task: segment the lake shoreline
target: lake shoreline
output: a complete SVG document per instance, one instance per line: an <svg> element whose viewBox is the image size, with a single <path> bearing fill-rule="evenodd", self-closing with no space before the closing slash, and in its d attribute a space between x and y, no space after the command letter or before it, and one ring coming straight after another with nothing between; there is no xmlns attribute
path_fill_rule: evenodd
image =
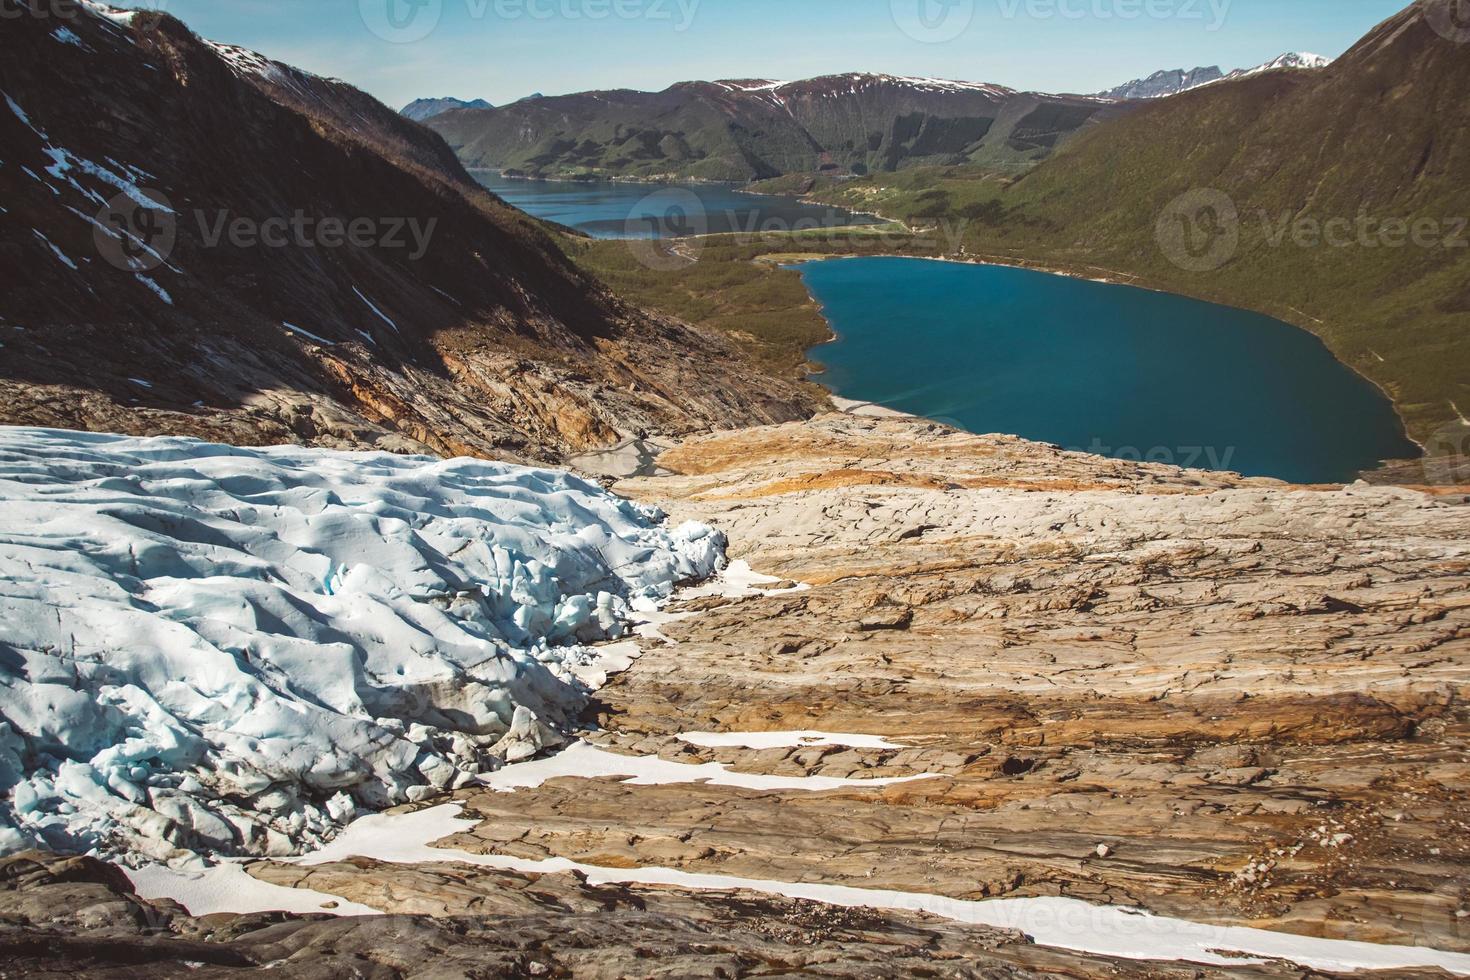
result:
<svg viewBox="0 0 1470 980"><path fill-rule="evenodd" d="M479 186L532 218L592 239L615 241L695 241L722 235L755 236L870 227L883 221L876 216L835 205L810 202L794 195L752 193L740 182L703 180L673 181L632 178L569 179L508 175L493 168L474 168L467 171Z"/></svg>
<svg viewBox="0 0 1470 980"><path fill-rule="evenodd" d="M1215 302L1147 284L1136 277L1101 267L1044 263L1013 256L967 255L920 256L892 253L853 255L812 253L794 253L790 259L759 257L755 261L777 261L784 267L801 274L801 266L845 259L894 259L1017 270L1110 286L1124 287L1163 296L1192 301L1266 318L1311 337L1331 361L1372 388L1390 409L1401 440L1419 450L1419 455L1379 458L1373 466L1356 469L1351 477L1324 482L1349 484L1379 475L1378 482L1408 483L1403 477L1404 472L1422 464L1427 457L1424 445L1410 435L1402 414L1391 393L1371 378L1339 358L1319 335L1301 324L1269 312ZM828 328L827 338L807 349L808 356L843 339L827 305L819 298L806 276L802 275L803 284ZM829 367L813 359L805 369L806 377L826 390L840 411L849 411L839 403L852 403L854 399L840 395L833 386L821 380ZM887 408L879 402L857 400L858 405L870 405L910 417L929 417ZM1319 485L1322 480L1297 480L1303 485ZM901 222L896 222L912 233L918 233ZM960 428L979 432L951 421Z"/></svg>
<svg viewBox="0 0 1470 980"><path fill-rule="evenodd" d="M1066 263L1056 264L1055 260L1035 260L1022 257L991 254L975 258L933 257L935 261L951 261L971 264L998 265L1045 272L1066 277L1117 285L1127 285L1156 292L1182 296L1270 316L1310 333L1327 346L1326 340L1307 321L1317 324L1324 322L1300 311L1289 308L1287 313L1224 302L1211 298L1150 285L1141 277L1095 266L1074 266ZM1395 394L1384 385L1341 358L1329 345L1328 350L1338 361L1376 387L1390 402L1406 438L1421 450L1418 458L1380 461L1379 470L1389 470L1402 465L1420 462L1428 457L1428 447L1413 435ZM902 227L910 234L919 235L924 229L911 226L904 220L885 216L875 211L869 213ZM1110 278L1099 278L1073 271L1074 267L1106 272ZM812 194L805 194L799 200L814 204L831 204ZM854 256L830 256L836 258Z"/></svg>
<svg viewBox="0 0 1470 980"><path fill-rule="evenodd" d="M468 174L493 174L505 180L523 181L530 183L557 183L594 186L600 184L688 184L737 187L743 184L739 181L725 181L700 178L633 177L629 176L604 177L598 176L585 178L569 177L548 177L529 175L508 175L498 168L474 167L465 167ZM787 195L764 195L786 197L817 205L845 210L837 206Z"/></svg>

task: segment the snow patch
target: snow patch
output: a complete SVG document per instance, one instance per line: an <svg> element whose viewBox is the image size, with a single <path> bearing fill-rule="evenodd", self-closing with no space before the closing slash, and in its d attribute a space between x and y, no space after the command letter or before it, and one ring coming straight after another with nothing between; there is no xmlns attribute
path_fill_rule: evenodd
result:
<svg viewBox="0 0 1470 980"><path fill-rule="evenodd" d="M507 767L480 779L481 784L503 792L538 787L553 779L572 777L587 779L624 776L629 785L665 785L701 782L765 792L795 791L800 792L822 792L840 789L887 786L935 778L930 774L862 779L815 776L792 777L734 772L719 763L696 765L666 761L655 756L628 756L606 751L584 742L579 742L549 758Z"/></svg>
<svg viewBox="0 0 1470 980"><path fill-rule="evenodd" d="M757 595L783 595L809 591L811 586L801 582L790 588L777 590L764 587L780 584L781 580L773 576L755 572L745 559L731 561L719 575L702 585L688 590L681 594L680 599L691 600L715 596L733 599L744 598Z"/></svg>
<svg viewBox="0 0 1470 980"><path fill-rule="evenodd" d="M254 51L238 46L207 40L204 42L237 74L243 76L252 75L270 80L277 80L282 72L270 59Z"/></svg>
<svg viewBox="0 0 1470 980"><path fill-rule="evenodd" d="M160 865L151 865L137 869L124 869L139 896L147 900L172 899L183 905L191 915L198 917L217 913L250 914L269 912L284 912L302 915L321 914L356 917L382 914L380 910L323 893L271 884L251 877L239 863L228 862L202 872L192 873L176 871Z"/></svg>
<svg viewBox="0 0 1470 980"><path fill-rule="evenodd" d="M65 26L59 27L52 31L50 36L59 42L77 47L86 50L85 46L77 34Z"/></svg>
<svg viewBox="0 0 1470 980"><path fill-rule="evenodd" d="M39 137L44 140L48 138L44 132L39 129L33 124L28 116L14 99L5 93L0 92L12 113L28 128Z"/></svg>
<svg viewBox="0 0 1470 980"><path fill-rule="evenodd" d="M83 6L88 9L96 15L121 26L130 26L134 18L139 11L119 8L94 0L82 0Z"/></svg>
<svg viewBox="0 0 1470 980"><path fill-rule="evenodd" d="M140 273L135 273L134 278L151 291L161 300L168 305L173 305L173 300L170 294L160 285L152 279Z"/></svg>
<svg viewBox="0 0 1470 980"><path fill-rule="evenodd" d="M297 326L283 321L282 326L287 331L305 338L325 347L329 347L336 346L334 342L326 339Z"/></svg>
<svg viewBox="0 0 1470 980"><path fill-rule="evenodd" d="M399 333L399 329L396 323L379 309L375 304L358 289L354 286L353 291L373 312L397 333Z"/></svg>
<svg viewBox="0 0 1470 980"><path fill-rule="evenodd" d="M466 784L487 770L558 744L590 693L586 670L604 658L587 644L623 636L631 601L657 602L679 583L709 576L722 560L724 537L700 524L666 528L662 512L615 497L566 473L483 462L293 448L241 449L176 438L148 439L24 428L0 428L0 852L34 845L191 865L196 853L285 855L320 845L358 814Z"/></svg>
<svg viewBox="0 0 1470 980"><path fill-rule="evenodd" d="M66 255L42 233L38 230L32 229L34 235L48 247L56 257L60 261L72 270L78 270L78 267L74 261Z"/></svg>
<svg viewBox="0 0 1470 980"><path fill-rule="evenodd" d="M734 733L685 733L678 736L680 740L699 747L732 747L756 750L787 748L834 746L873 749L900 749L905 747L880 736L816 732L812 731L794 731L788 732Z"/></svg>

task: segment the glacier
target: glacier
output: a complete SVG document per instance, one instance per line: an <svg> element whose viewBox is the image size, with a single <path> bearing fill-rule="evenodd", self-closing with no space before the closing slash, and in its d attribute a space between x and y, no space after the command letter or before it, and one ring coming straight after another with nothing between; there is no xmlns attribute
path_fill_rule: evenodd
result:
<svg viewBox="0 0 1470 980"><path fill-rule="evenodd" d="M0 853L35 846L192 868L209 856L287 856L319 848L359 814L427 797L560 743L601 676L595 644L624 636L631 609L666 599L677 585L708 577L724 563L725 538L702 524L669 527L660 510L624 500L568 473L489 462L295 448L244 449L179 438L143 438L28 428L0 428Z"/></svg>

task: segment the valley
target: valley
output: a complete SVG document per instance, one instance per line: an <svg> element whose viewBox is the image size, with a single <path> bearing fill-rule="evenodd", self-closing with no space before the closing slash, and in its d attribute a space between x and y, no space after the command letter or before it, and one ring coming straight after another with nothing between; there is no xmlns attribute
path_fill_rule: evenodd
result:
<svg viewBox="0 0 1470 980"><path fill-rule="evenodd" d="M0 295L0 390L4 422L145 434L181 434L245 445L293 443L548 462L640 432L688 433L705 427L804 417L821 404L821 394L765 376L722 340L631 307L573 266L546 228L483 191L437 137L347 85L202 40L168 16L141 11L120 21L86 15L71 28L79 44L56 41L43 18L9 20L0 42L8 57L0 129L12 165L0 170L6 254L31 272ZM306 230L274 245L271 221ZM298 161L294 168L258 168L253 161L274 156ZM404 228L410 216L427 241L413 249Z"/></svg>
<svg viewBox="0 0 1470 980"><path fill-rule="evenodd" d="M1148 74L1190 27L1160 20L981 19L952 41L851 5L713 5L679 27L627 5L543 17L505 7L252 4L125 10L96 0L0 0L0 978L1470 977L1470 310L1455 216L1469 213L1463 97L1470 32L1458 40L1453 0L1416 0L1375 28L1344 6L1269 7L1222 20L1219 51L1191 45L1185 64L1256 64ZM1020 87L929 77L966 65L1007 65ZM1042 70L1104 96L1027 91ZM734 80L678 82L706 62ZM833 57L889 69L833 74Z"/></svg>
<svg viewBox="0 0 1470 980"><path fill-rule="evenodd" d="M1263 313L1317 334L1339 359L1383 388L1392 398L1413 438L1432 456L1464 455L1458 406L1470 400L1464 367L1470 360L1465 268L1470 248L1458 217L1470 213L1462 172L1470 149L1446 98L1466 84L1464 51L1435 28L1434 2L1417 3L1375 29L1332 65L1315 71L1272 71L1151 101L1116 122L1085 134L1019 179L974 167L920 168L858 181L808 183L793 176L755 186L769 192L800 191L822 201L879 212L959 244L940 246L952 257L1057 270L1140 285Z"/></svg>

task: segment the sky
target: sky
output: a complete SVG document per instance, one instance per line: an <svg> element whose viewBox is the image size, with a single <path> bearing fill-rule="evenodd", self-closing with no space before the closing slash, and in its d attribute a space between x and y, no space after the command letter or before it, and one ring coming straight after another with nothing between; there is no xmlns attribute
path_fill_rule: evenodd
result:
<svg viewBox="0 0 1470 980"><path fill-rule="evenodd" d="M482 98L502 105L538 91L547 95L606 88L662 89L678 80L733 78L793 79L854 71L993 82L1024 90L1094 93L1161 69L1219 65L1226 70L1260 64L1288 50L1336 56L1409 0L113 0L120 4L165 9L208 38L244 46L320 74L342 78L397 108L420 96Z"/></svg>

